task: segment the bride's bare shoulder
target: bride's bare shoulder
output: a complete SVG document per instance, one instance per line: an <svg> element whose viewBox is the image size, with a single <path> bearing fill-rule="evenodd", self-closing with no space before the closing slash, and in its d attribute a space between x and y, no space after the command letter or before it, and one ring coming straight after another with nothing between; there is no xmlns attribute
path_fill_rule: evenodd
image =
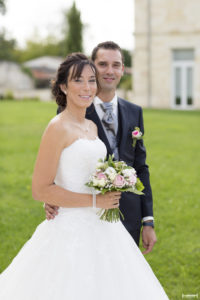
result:
<svg viewBox="0 0 200 300"><path fill-rule="evenodd" d="M46 129L56 131L62 131L67 129L65 128L69 126L68 118L62 118L64 117L60 114L59 114L55 116L50 120L50 121L47 126Z"/></svg>
<svg viewBox="0 0 200 300"><path fill-rule="evenodd" d="M98 131L97 126L93 121L89 120L88 119L88 123L91 130L92 129L95 135L96 134L97 136Z"/></svg>
<svg viewBox="0 0 200 300"><path fill-rule="evenodd" d="M43 136L46 136L51 137L56 139L56 140L61 138L64 136L66 136L69 131L69 127L68 121L67 119L63 120L62 115L61 117L60 114L52 118L48 124L44 132Z"/></svg>

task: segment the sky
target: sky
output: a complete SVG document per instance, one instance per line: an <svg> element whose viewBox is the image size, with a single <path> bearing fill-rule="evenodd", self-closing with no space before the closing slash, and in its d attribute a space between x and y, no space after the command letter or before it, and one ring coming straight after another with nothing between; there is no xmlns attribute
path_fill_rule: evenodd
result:
<svg viewBox="0 0 200 300"><path fill-rule="evenodd" d="M84 33L84 52L89 55L94 47L100 42L108 40L114 41L127 50L133 50L134 46L134 40L133 36L134 28L134 0L76 0L76 5L81 14L81 20L85 26ZM43 38L50 33L60 36L60 30L63 18L63 12L72 6L73 0L6 0L7 11L5 15L0 15L0 28L4 27L9 34L9 38L14 38L17 40L19 47L24 47L26 40L31 38L36 33Z"/></svg>

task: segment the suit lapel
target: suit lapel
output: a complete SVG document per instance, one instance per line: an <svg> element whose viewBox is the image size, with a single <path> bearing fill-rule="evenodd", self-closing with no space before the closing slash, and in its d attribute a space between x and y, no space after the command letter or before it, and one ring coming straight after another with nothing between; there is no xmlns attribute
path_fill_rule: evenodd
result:
<svg viewBox="0 0 200 300"><path fill-rule="evenodd" d="M125 101L120 98L118 98L118 104L119 124L118 141L119 149L119 153L120 157L123 152L124 152L126 143L127 135L130 130L129 131L128 120L128 114L129 116L128 110L125 104L126 104ZM105 133L103 127L96 111L93 103L87 110L86 114L86 118L91 120L97 125L98 129L98 134L99 138L103 141L107 148L108 154L112 154L112 151L109 142Z"/></svg>
<svg viewBox="0 0 200 300"><path fill-rule="evenodd" d="M94 104L92 104L87 110L86 114L86 118L93 121L97 126L98 128L98 134L99 138L103 141L107 148L108 154L112 154L112 151L109 142L105 133L103 127L96 111L95 108Z"/></svg>
<svg viewBox="0 0 200 300"><path fill-rule="evenodd" d="M118 105L119 115L121 122L121 136L119 137L120 141L119 146L119 156L120 154L120 157L124 150L126 142L128 130L128 111L125 104L124 100L118 98Z"/></svg>

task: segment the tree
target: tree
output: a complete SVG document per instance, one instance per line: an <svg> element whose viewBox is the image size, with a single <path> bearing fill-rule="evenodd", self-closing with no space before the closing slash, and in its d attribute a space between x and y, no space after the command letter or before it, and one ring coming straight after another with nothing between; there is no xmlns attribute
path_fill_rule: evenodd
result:
<svg viewBox="0 0 200 300"><path fill-rule="evenodd" d="M128 68L129 70L132 64L132 61L130 51L126 50L127 49L122 49L122 50L124 57L125 73L123 77L121 79L119 86L119 88L121 88L125 90L131 90L132 88L132 75L128 72L127 71Z"/></svg>
<svg viewBox="0 0 200 300"><path fill-rule="evenodd" d="M122 49L122 52L124 56L125 66L127 67L131 67L131 58L130 51L126 50L127 49Z"/></svg>
<svg viewBox="0 0 200 300"><path fill-rule="evenodd" d="M6 11L5 0L0 0L0 13L4 14Z"/></svg>
<svg viewBox="0 0 200 300"><path fill-rule="evenodd" d="M16 40L14 39L9 39L6 37L6 33L4 29L0 34L0 50L1 48L0 55L0 60L16 61L17 59L15 51L16 47Z"/></svg>
<svg viewBox="0 0 200 300"><path fill-rule="evenodd" d="M6 34L6 30L4 29L2 29L0 33L0 50L1 48L0 55L0 60L4 60L13 61L17 60L15 51L16 47L16 41L15 39L11 39L7 38ZM5 0L0 0L0 12L1 14L5 14L6 11Z"/></svg>
<svg viewBox="0 0 200 300"><path fill-rule="evenodd" d="M74 2L70 10L64 13L65 18L64 35L65 35L64 39L61 43L60 45L62 54L62 56L65 56L70 53L75 52L81 52L83 51L83 47L82 45L83 41L82 37L83 25L81 21L81 15L79 11L78 11Z"/></svg>
<svg viewBox="0 0 200 300"><path fill-rule="evenodd" d="M42 56L47 56L45 55L54 56L61 56L65 57L69 53L74 52L83 51L82 42L82 35L83 25L81 21L80 14L76 7L74 2L70 10L64 13L64 39L59 39L54 36L55 35L49 34L46 38L42 38L36 30L33 35L26 43L25 49L21 49L17 47L16 39L8 39L6 35L6 31L0 32L0 59L6 60L10 60L22 63L22 62ZM5 0L0 0L0 9L4 7L5 9Z"/></svg>
<svg viewBox="0 0 200 300"><path fill-rule="evenodd" d="M45 56L61 56L61 53L60 44L56 39L56 37L52 35L49 35L45 38L43 38L38 36L34 36L26 42L26 46L25 49L20 49L16 50L16 56L18 57L18 61L20 62L24 62L38 57Z"/></svg>

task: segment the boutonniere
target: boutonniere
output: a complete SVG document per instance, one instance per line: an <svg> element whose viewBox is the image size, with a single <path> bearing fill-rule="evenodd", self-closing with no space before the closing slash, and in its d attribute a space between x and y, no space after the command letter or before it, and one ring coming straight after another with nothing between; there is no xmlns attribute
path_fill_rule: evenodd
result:
<svg viewBox="0 0 200 300"><path fill-rule="evenodd" d="M132 132L133 143L132 146L135 147L136 145L137 140L139 140L143 138L143 133L141 132L139 127L135 127L133 131Z"/></svg>

